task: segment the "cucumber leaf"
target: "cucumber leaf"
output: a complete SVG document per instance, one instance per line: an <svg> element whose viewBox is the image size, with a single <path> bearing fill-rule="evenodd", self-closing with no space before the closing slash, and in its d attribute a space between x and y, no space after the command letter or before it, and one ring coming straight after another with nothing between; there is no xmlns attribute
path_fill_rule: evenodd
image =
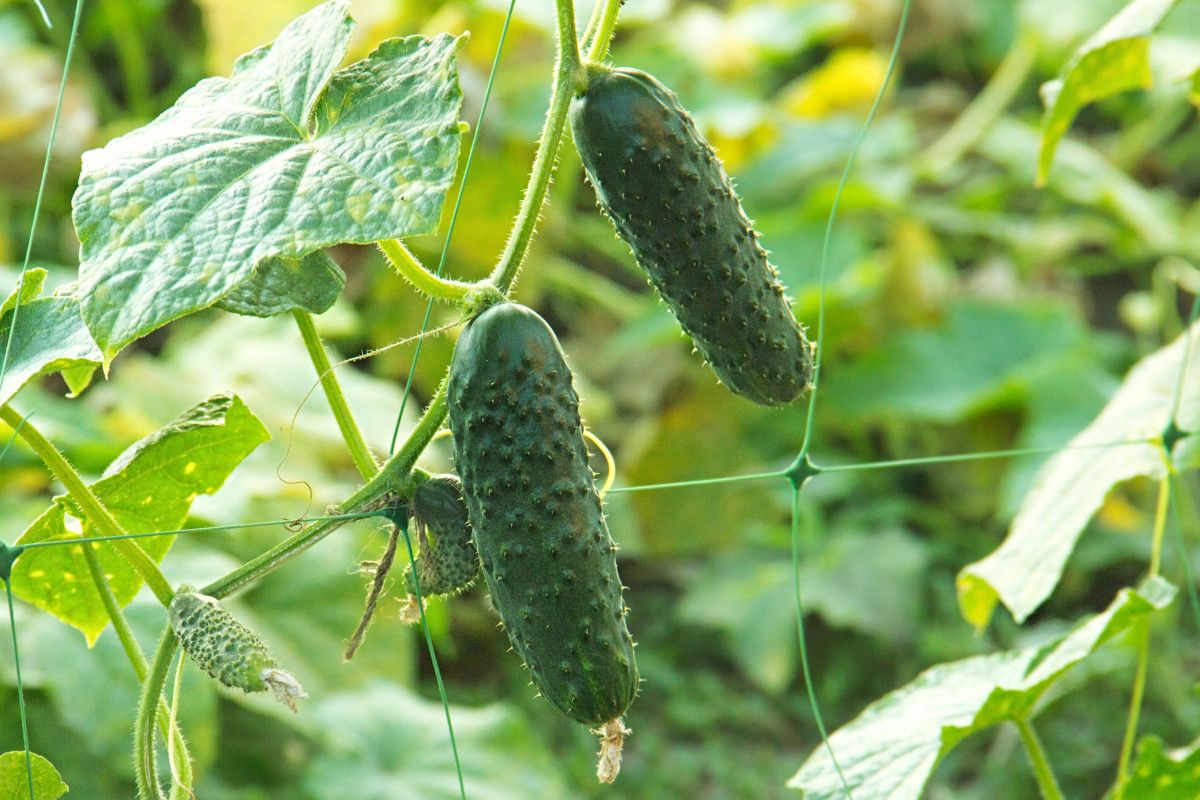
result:
<svg viewBox="0 0 1200 800"><path fill-rule="evenodd" d="M1136 758L1122 796L1126 800L1193 800L1200 796L1200 743L1195 743L1185 748L1170 752L1164 751L1162 740L1154 736L1146 736L1140 741Z"/></svg>
<svg viewBox="0 0 1200 800"><path fill-rule="evenodd" d="M78 295L85 319L108 362L125 345L172 320L211 305L251 278L257 265L273 257L296 259L337 242L367 242L433 232L458 163L460 93L455 55L457 38L412 36L387 40L366 58L339 70L353 26L345 0L331 0L290 23L275 42L240 58L230 78L210 78L197 84L153 122L86 154L72 212L82 248Z"/></svg>
<svg viewBox="0 0 1200 800"><path fill-rule="evenodd" d="M1023 500L1003 543L987 557L963 568L957 579L960 608L966 620L979 629L987 625L998 601L1003 602L1019 623L1025 619L1051 594L1080 535L1113 486L1138 476L1164 477L1166 466L1163 450L1155 440L1167 426L1176 387L1184 373L1177 424L1182 430L1193 431L1200 427L1200 347L1192 347L1186 365L1183 361L1188 336L1195 336L1200 327L1198 323L1172 343L1138 361L1094 421L1042 466Z"/></svg>
<svg viewBox="0 0 1200 800"><path fill-rule="evenodd" d="M111 463L101 478L90 487L127 532L134 533L179 529L186 520L191 504L199 494L214 494L237 465L270 435L264 426L235 395L218 395L201 403L161 429L132 445ZM25 551L13 566L12 585L16 595L79 629L92 644L109 622L101 597L94 585L81 547L93 546L119 605L127 605L142 587L142 579L110 543L83 544L84 538L97 533L68 496L60 496L22 535L17 543L24 545L53 540L69 540L76 544L38 547ZM135 539L154 561L161 561L173 542L172 536Z"/></svg>
<svg viewBox="0 0 1200 800"><path fill-rule="evenodd" d="M6 403L32 378L62 370L71 373L74 384L72 391L83 388L78 378L85 372L90 377L91 372L100 362L101 354L81 318L79 302L74 297L58 296L29 299L30 287L41 285L35 275L22 290L22 299L19 308L15 308L15 292L8 300L0 320L0 353L3 353L11 331L12 338L5 371L0 384L0 403Z"/></svg>
<svg viewBox="0 0 1200 800"><path fill-rule="evenodd" d="M216 303L218 308L245 316L266 317L294 310L302 310L317 314L323 313L333 305L345 284L345 275L337 264L323 251L316 251L301 259L271 258L259 264L249 278Z"/></svg>
<svg viewBox="0 0 1200 800"><path fill-rule="evenodd" d="M0 755L0 800L29 800L29 777L32 772L33 800L55 800L68 792L68 788L55 768L47 759L35 753L30 753L29 762L31 769L27 769L25 751L11 751Z"/></svg>
<svg viewBox="0 0 1200 800"><path fill-rule="evenodd" d="M1043 85L1041 91L1046 110L1042 124L1042 141L1038 161L1037 182L1044 182L1053 161L1055 149L1080 110L1088 104L1131 89L1150 87L1152 80L1149 58L1150 35L1175 4L1177 0L1133 0L1081 46L1068 61L1058 78Z"/></svg>
<svg viewBox="0 0 1200 800"><path fill-rule="evenodd" d="M1047 689L1063 674L1109 640L1145 620L1152 613L1169 605L1177 590L1161 578L1151 578L1138 589L1123 589L1106 611L1076 626L1070 633L1042 647L996 653L938 665L922 673L916 679L871 704L861 715L831 735L830 743L856 800L916 800L939 761L964 738L988 727L1017 718L1027 718ZM845 791L824 746L814 751L787 785L801 790L804 800L842 800Z"/></svg>

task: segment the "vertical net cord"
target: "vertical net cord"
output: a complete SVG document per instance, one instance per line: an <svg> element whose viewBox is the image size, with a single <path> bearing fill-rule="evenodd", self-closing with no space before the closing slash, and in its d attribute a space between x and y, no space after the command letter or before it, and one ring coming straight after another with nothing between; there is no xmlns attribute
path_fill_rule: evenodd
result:
<svg viewBox="0 0 1200 800"><path fill-rule="evenodd" d="M417 566L406 519L402 516L395 523L403 536L408 554L414 592L422 629L443 708L455 765L461 800L466 800L465 785L448 700L425 611L425 604L420 583L419 571Z"/></svg>
<svg viewBox="0 0 1200 800"><path fill-rule="evenodd" d="M487 110L517 0L510 0L481 102L480 111L472 138L457 195L435 273L439 278L443 273L474 158L483 127L484 117ZM389 453L395 453L400 428L415 376L415 370L423 348L424 336L430 322L434 301L431 297L428 301L406 381L389 448Z"/></svg>
<svg viewBox="0 0 1200 800"><path fill-rule="evenodd" d="M6 376L24 288L24 282L31 258L35 232L38 224L64 100L70 65L72 60L81 17L83 0L76 0L73 20L67 46L55 109L52 117L39 185L35 200L30 230L23 259L20 277L17 286L11 320L0 365L0 386ZM51 24L46 16L46 25Z"/></svg>
<svg viewBox="0 0 1200 800"><path fill-rule="evenodd" d="M808 656L806 636L801 605L801 591L799 567L800 561L800 498L801 484L792 482L791 527L792 573L795 605L797 610L796 618L800 661L808 702L823 743L848 799L853 800L853 795L839 762L834 752L817 698Z"/></svg>
<svg viewBox="0 0 1200 800"><path fill-rule="evenodd" d="M19 710L27 776L29 799L35 800L32 772L32 765L22 673L20 663L18 641L16 626L14 602L10 579L5 579L5 586L16 675Z"/></svg>
<svg viewBox="0 0 1200 800"><path fill-rule="evenodd" d="M801 461L807 454L811 445L820 375L823 359L826 328L826 296L827 270L831 240L842 196L847 185L861 147L881 105L898 63L900 51L909 16L911 0L904 0L895 38L883 81L854 142L834 194L823 237L818 276L819 305L818 310L818 330L815 349L812 383L800 455L797 461Z"/></svg>

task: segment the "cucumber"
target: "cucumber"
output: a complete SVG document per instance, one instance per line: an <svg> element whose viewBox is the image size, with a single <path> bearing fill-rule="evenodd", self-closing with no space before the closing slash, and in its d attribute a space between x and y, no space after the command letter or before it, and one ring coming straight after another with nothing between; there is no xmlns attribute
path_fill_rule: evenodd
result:
<svg viewBox="0 0 1200 800"><path fill-rule="evenodd" d="M468 323L458 342L451 363L447 398L457 469L462 481L476 548L491 597L514 648L529 669L539 692L566 716L592 727L616 725L635 697L639 680L615 556L616 548L608 532L590 468L572 378L556 336L545 321L529 308L506 302L491 306Z"/></svg>
<svg viewBox="0 0 1200 800"><path fill-rule="evenodd" d="M462 591L470 585L478 574L478 560L472 538L467 509L462 496L462 484L454 475L434 476L416 488L412 500L412 509L418 535L418 563L421 594L425 596L452 594ZM410 593L415 594L410 565L405 572L405 583Z"/></svg>
<svg viewBox="0 0 1200 800"><path fill-rule="evenodd" d="M766 406L788 404L808 388L812 377L812 348L793 315L783 287L719 159L672 92L647 73L632 69L612 69L592 64L586 91L572 100L570 120L577 149L602 211L613 221L617 231L719 379L735 393Z"/></svg>
<svg viewBox="0 0 1200 800"><path fill-rule="evenodd" d="M192 591L184 587L175 594L169 606L170 624L184 651L198 666L224 686L250 692L271 690L275 697L295 711L295 700L307 696L300 684L291 674L281 669L257 634L241 623L215 598Z"/></svg>
<svg viewBox="0 0 1200 800"><path fill-rule="evenodd" d="M467 509L463 499L461 482L453 475L433 476L415 489L412 499L412 517L417 535L416 561L420 595L424 597L456 594L471 586L479 571L479 564L472 538ZM416 602L417 590L411 563L405 567L403 580L409 594L402 602L401 620L414 624L420 620Z"/></svg>

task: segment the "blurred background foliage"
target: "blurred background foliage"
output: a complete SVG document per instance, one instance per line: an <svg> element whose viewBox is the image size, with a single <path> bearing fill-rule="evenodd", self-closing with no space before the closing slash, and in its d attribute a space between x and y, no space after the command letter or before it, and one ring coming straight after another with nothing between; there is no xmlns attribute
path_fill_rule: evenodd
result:
<svg viewBox="0 0 1200 800"><path fill-rule="evenodd" d="M1187 81L1200 59L1200 3L1180 2L1150 49L1156 84L1085 109L1062 147L1044 188L1033 186L1042 109L1036 90L1122 4L1113 0L916 0L900 70L850 183L833 241L825 300L829 326L813 456L824 464L1063 444L1095 415L1130 364L1182 330L1177 289L1200 290L1200 145ZM818 741L797 668L786 487L755 484L616 494L608 502L646 684L628 719L635 732L615 791L593 786L593 738L535 698L480 589L430 609L471 797L758 798L784 796L783 784ZM831 728L932 663L1045 640L1137 578L1148 551L1150 485L1136 482L1114 491L1082 541L1054 598L1021 629L1004 616L978 637L958 614L954 573L995 547L1041 459L1032 457L817 477L801 494L801 572L816 687ZM445 728L424 649L389 607L352 664L339 656L363 604L359 561L378 557L385 534L364 524L341 532L236 598L234 611L259 630L314 696L296 717L188 673L183 718L199 765L203 800L457 797ZM727 163L807 324L816 325L820 239L839 171L883 77L899 0L785 0L699 3L629 0L613 60L650 71L676 90ZM594 203L569 146L517 295L555 326L576 370L586 422L616 453L619 486L758 472L788 464L803 439L802 409L762 410L728 394L699 362ZM357 479L289 319L255 320L211 311L169 326L127 350L100 383L72 401L54 380L27 389L16 403L86 472L97 475L122 448L215 391L235 390L274 433L216 496L196 502L194 525L316 514L352 489ZM68 211L82 151L151 120L197 79L219 73L313 4L306 0L110 0L87 4L33 256L58 284L71 280L78 255ZM27 608L18 608L34 748L58 765L75 798L131 797L129 741L137 685L111 633L89 652L78 634ZM479 278L494 264L520 197L549 90L551 3L520 1L447 266L456 277ZM24 250L73 2L50 2L51 31L27 0L5 0L0 7L0 258L12 284ZM1039 723L1068 797L1098 796L1112 778L1133 654L1118 645L1071 675L1091 689L1058 697ZM471 31L460 57L468 120L474 121L506 7L503 1L354 0L356 58L392 34ZM426 306L371 248L336 248L348 276L344 297L318 324L342 357L389 345L417 332ZM930 798L1030 798L1035 791L1013 731L974 737L937 770ZM1152 661L1145 727L1180 745L1197 730L1195 632L1164 640ZM370 444L386 452L414 348L410 343L340 370ZM164 567L171 581L207 581L284 535L262 530L181 538ZM11 541L55 489L33 455L16 448L0 468L0 505ZM453 334L426 340L413 394L430 397L453 348ZM0 655L2 746L20 748L11 657ZM139 599L129 612L149 648L163 611ZM442 234L413 242L426 263L436 263ZM424 460L431 469L450 468L442 442ZM439 307L431 326L455 320Z"/></svg>

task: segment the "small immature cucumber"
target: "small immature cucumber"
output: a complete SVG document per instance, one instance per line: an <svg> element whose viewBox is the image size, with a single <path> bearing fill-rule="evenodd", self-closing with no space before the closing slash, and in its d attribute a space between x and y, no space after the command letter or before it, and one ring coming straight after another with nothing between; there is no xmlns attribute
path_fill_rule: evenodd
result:
<svg viewBox="0 0 1200 800"><path fill-rule="evenodd" d="M638 675L615 556L616 548L608 532L588 461L572 378L557 339L545 321L529 308L506 302L488 308L466 326L453 355L448 386L448 408L458 472L461 477L478 555L491 596L516 652L522 657L542 695L568 717L590 726L616 726L638 691Z"/></svg>
<svg viewBox="0 0 1200 800"><path fill-rule="evenodd" d="M650 75L634 69L611 69L593 64L586 92L572 100L570 115L575 144L600 205L694 343L722 382L737 394L764 405L782 405L790 402L808 388L812 375L812 349L792 313L783 288L722 165L674 94Z"/></svg>
<svg viewBox="0 0 1200 800"><path fill-rule="evenodd" d="M472 538L466 505L462 495L462 483L453 475L433 476L415 489L412 499L412 517L418 538L416 557L417 572L421 597L456 594L469 587L479 572L479 562ZM403 580L409 594L401 614L402 620L412 623L419 622L419 611L416 604L417 586L413 579L412 563L405 567Z"/></svg>
<svg viewBox="0 0 1200 800"><path fill-rule="evenodd" d="M201 668L224 686L250 692L271 690L276 697L295 712L295 700L307 696L298 682L291 674L280 668L259 636L241 623L215 598L183 588L174 595L169 607L170 624L184 651Z"/></svg>

